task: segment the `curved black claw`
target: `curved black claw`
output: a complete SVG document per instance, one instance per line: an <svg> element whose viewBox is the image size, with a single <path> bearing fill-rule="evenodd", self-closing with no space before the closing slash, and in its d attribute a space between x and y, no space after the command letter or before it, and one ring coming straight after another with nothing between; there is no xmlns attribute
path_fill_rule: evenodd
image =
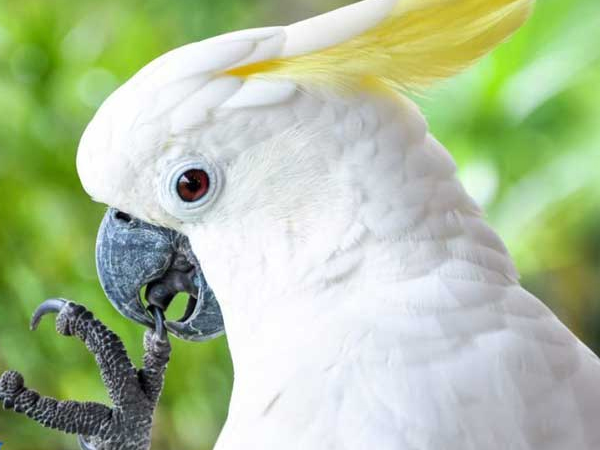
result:
<svg viewBox="0 0 600 450"><path fill-rule="evenodd" d="M30 328L32 331L36 330L40 323L42 318L46 315L52 313L59 313L64 307L67 303L67 301L62 299L48 299L41 304L36 310L33 315L30 324Z"/></svg>
<svg viewBox="0 0 600 450"><path fill-rule="evenodd" d="M155 325L154 330L156 334L161 341L167 341L167 330L165 324L166 319L163 310L155 305L151 305L148 309L152 315L154 319Z"/></svg>
<svg viewBox="0 0 600 450"><path fill-rule="evenodd" d="M89 443L80 435L78 435L78 443L81 449L84 450L96 450L96 447L93 446Z"/></svg>

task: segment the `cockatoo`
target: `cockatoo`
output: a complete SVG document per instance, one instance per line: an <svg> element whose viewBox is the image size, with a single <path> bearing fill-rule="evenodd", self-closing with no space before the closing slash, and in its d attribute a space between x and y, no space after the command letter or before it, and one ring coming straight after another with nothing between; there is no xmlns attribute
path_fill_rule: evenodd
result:
<svg viewBox="0 0 600 450"><path fill-rule="evenodd" d="M97 256L100 278L109 299L124 316L147 325L154 323L138 293L147 284L147 302L164 311L178 290L192 293L184 318L165 323L172 335L197 342L226 332L236 375L228 417L215 449L219 450L274 449L347 450L597 450L600 446L600 361L541 301L521 287L509 253L457 179L455 164L446 149L429 132L423 115L403 93L418 90L461 71L508 38L529 16L534 0L368 0L289 26L244 30L178 48L151 62L107 99L83 133L76 164L84 188L94 200L110 205L99 235Z"/></svg>

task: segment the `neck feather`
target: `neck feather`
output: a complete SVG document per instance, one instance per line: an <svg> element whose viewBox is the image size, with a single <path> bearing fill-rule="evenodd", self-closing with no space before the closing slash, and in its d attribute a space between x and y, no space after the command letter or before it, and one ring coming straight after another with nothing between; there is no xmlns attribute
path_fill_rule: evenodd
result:
<svg viewBox="0 0 600 450"><path fill-rule="evenodd" d="M328 177L344 179L338 193L347 200L338 207L325 208L312 215L321 222L320 229L299 239L292 231L294 216L287 216L285 225L266 213L245 213L242 219L205 228L191 239L209 280L222 305L239 389L251 389L265 385L265 378L270 377L273 384L284 383L298 373L323 369L344 357L351 358L359 340L367 334L392 327L397 335L405 324L413 339L424 338L438 329L414 326L421 319L425 324L432 313L471 307L486 297L477 294L486 289L509 288L517 283L517 274L502 241L485 223L478 208L455 176L455 166L447 150L429 134L423 117L409 100L352 101L333 104L335 122L329 130L331 136L320 141L318 151L330 160ZM301 229L312 228L303 223Z"/></svg>

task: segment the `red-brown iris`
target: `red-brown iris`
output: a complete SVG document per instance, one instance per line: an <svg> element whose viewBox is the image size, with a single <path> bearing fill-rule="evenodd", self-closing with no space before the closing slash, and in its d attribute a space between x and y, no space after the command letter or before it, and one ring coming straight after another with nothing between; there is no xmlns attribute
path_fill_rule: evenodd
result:
<svg viewBox="0 0 600 450"><path fill-rule="evenodd" d="M208 193L210 186L210 179L208 174L204 170L198 169L190 169L181 175L177 183L177 191L180 198L185 202L194 202L199 200Z"/></svg>

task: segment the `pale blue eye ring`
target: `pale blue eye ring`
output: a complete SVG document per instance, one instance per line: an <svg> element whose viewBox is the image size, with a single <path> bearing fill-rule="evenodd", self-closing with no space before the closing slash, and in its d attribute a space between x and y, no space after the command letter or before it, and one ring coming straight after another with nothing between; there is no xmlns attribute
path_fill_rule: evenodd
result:
<svg viewBox="0 0 600 450"><path fill-rule="evenodd" d="M223 181L223 176L217 165L204 156L195 156L175 163L166 173L160 194L162 204L169 213L182 220L198 219L201 212L205 210L217 197L222 187ZM194 180L189 180L191 174L199 174L203 177L207 177L207 182L203 182L201 187L194 185ZM202 188L201 195L193 196L194 192L186 192L186 184L194 189Z"/></svg>

